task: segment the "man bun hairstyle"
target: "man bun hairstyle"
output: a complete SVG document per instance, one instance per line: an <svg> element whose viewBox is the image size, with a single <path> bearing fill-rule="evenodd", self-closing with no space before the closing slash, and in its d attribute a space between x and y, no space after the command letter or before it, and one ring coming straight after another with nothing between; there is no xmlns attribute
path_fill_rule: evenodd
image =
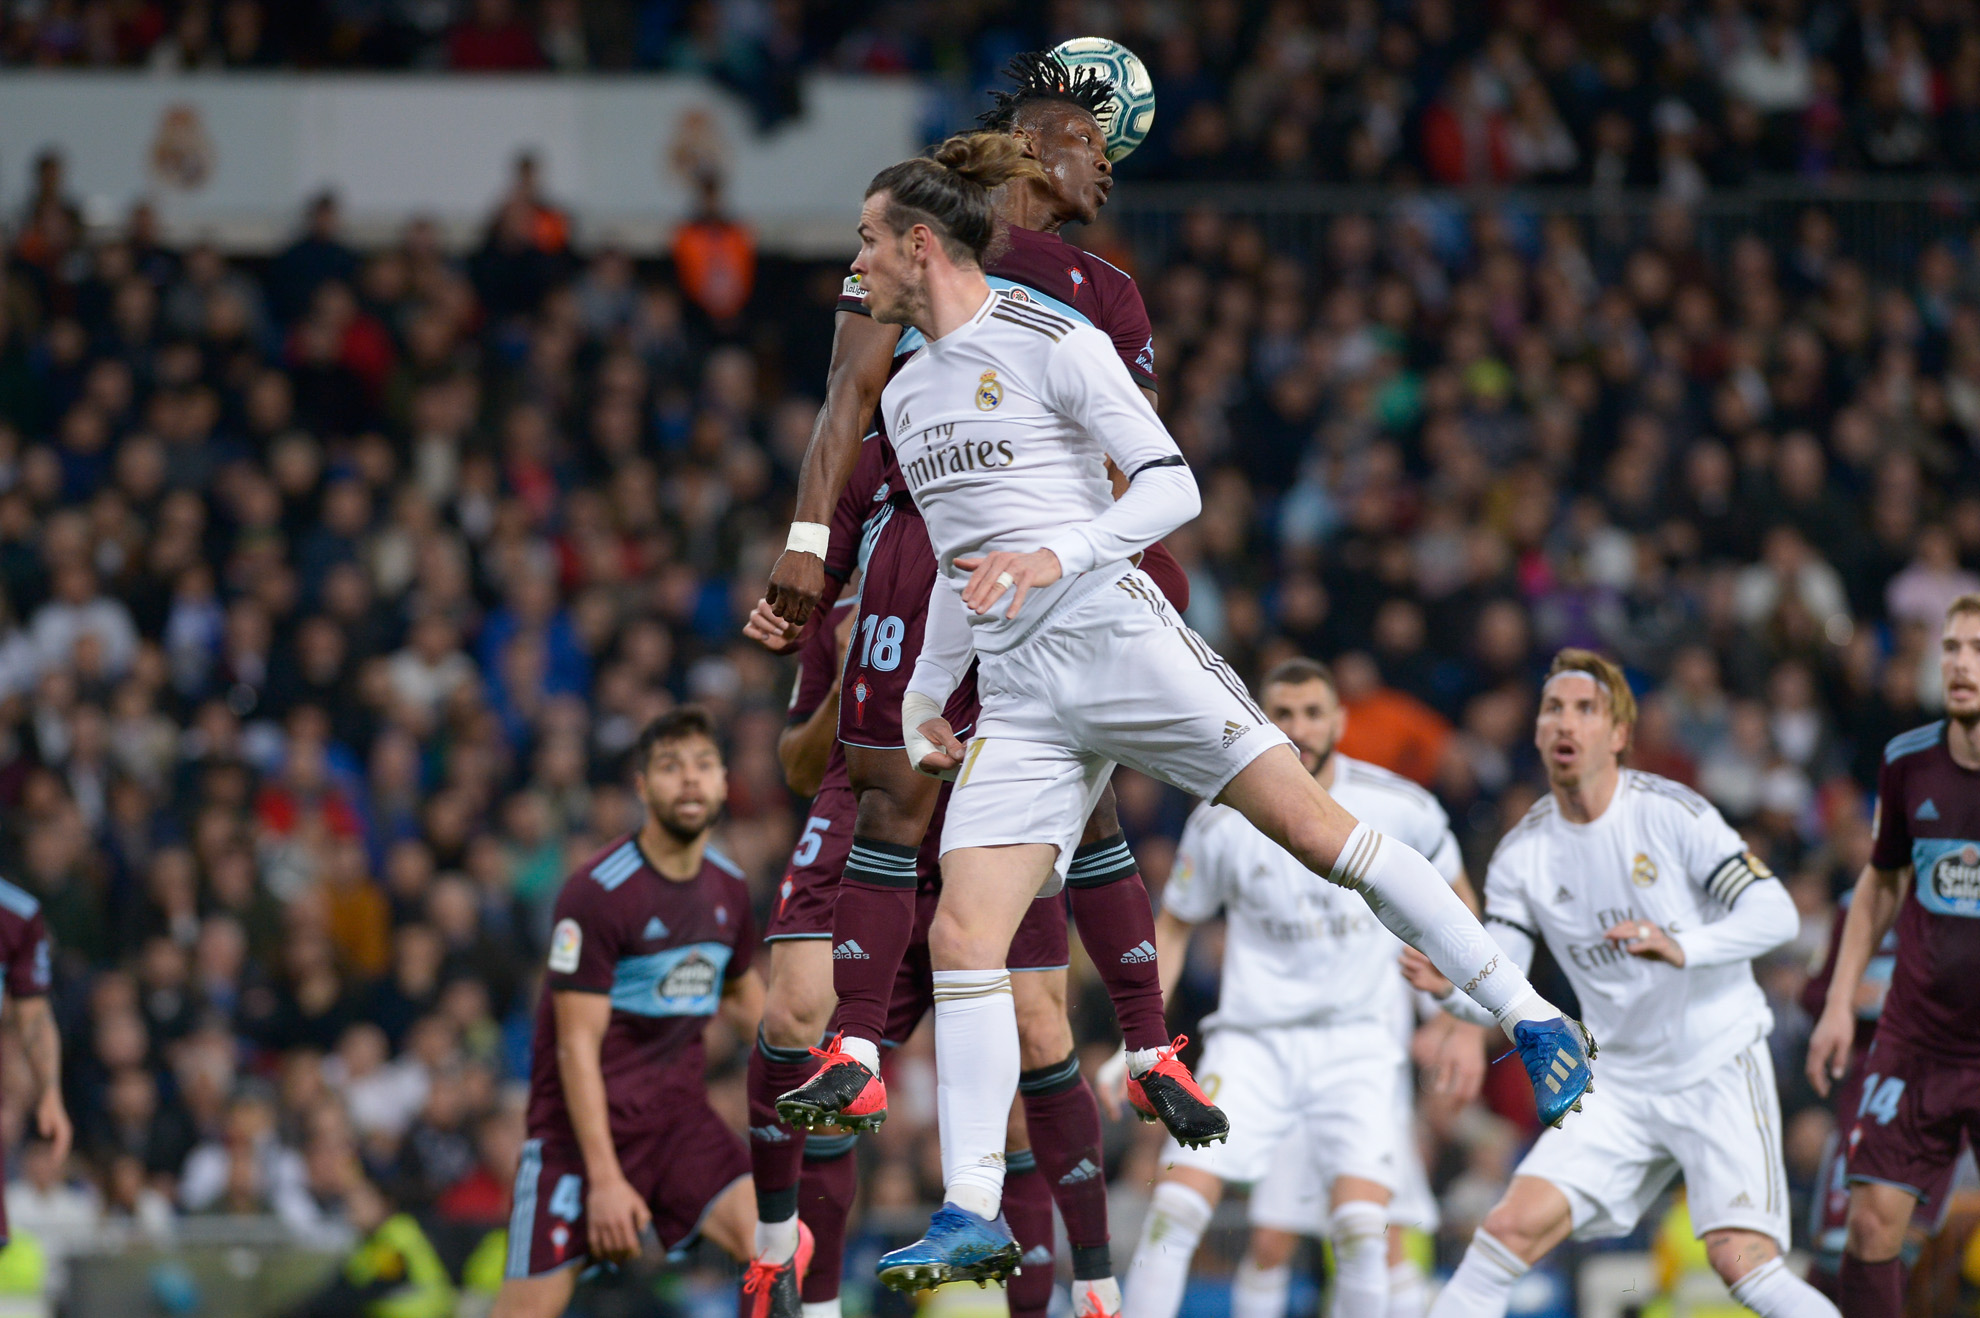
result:
<svg viewBox="0 0 1980 1318"><path fill-rule="evenodd" d="M979 265L995 231L990 191L1017 178L1044 180L1043 167L1023 153L1022 143L1005 133L973 132L954 136L933 147L926 155L891 166L876 175L864 194L867 199L884 192L889 197L884 219L893 234L903 234L916 224L925 224L937 237L952 260Z"/></svg>
<svg viewBox="0 0 1980 1318"><path fill-rule="evenodd" d="M1012 83L1011 90L992 90L993 108L977 117L986 129L1007 134L1027 107L1055 102L1082 110L1097 117L1115 93L1114 83L1089 65L1071 69L1058 55L1049 51L1035 51L1016 54L1005 67L1004 74Z"/></svg>
<svg viewBox="0 0 1980 1318"><path fill-rule="evenodd" d="M1580 673L1591 677L1605 693L1613 721L1619 726L1633 728L1638 719L1637 702L1621 668L1605 656L1592 650L1570 647L1558 652L1551 663L1542 691L1558 676L1564 673Z"/></svg>

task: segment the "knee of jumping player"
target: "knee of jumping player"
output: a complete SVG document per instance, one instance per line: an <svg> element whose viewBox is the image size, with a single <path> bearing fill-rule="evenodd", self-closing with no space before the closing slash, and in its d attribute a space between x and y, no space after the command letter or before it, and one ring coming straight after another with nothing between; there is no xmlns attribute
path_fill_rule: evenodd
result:
<svg viewBox="0 0 1980 1318"><path fill-rule="evenodd" d="M1571 1209L1564 1194L1549 1183L1528 1177L1516 1177L1513 1185L1488 1214L1480 1229L1529 1265L1542 1257L1567 1236L1571 1228Z"/></svg>
<svg viewBox="0 0 1980 1318"><path fill-rule="evenodd" d="M1051 976L1051 972L1024 972L1012 974L1013 995L1019 1033L1022 1068L1028 1071L1059 1063L1072 1053L1074 1046L1063 997L1050 991L1051 986L1043 982Z"/></svg>
<svg viewBox="0 0 1980 1318"><path fill-rule="evenodd" d="M805 984L788 977L772 987L766 996L761 1022L764 1040L774 1047L790 1049L804 1048L817 1043L824 1033L836 1000L828 980L824 985Z"/></svg>
<svg viewBox="0 0 1980 1318"><path fill-rule="evenodd" d="M1780 1253L1776 1242L1764 1234L1749 1230L1728 1229L1708 1231L1703 1238L1709 1262L1715 1272L1730 1286L1735 1285L1748 1274L1774 1259Z"/></svg>
<svg viewBox="0 0 1980 1318"><path fill-rule="evenodd" d="M1008 945L1001 947L981 929L972 927L945 904L939 907L930 924L928 939L932 967L939 970L989 970L1003 965Z"/></svg>
<svg viewBox="0 0 1980 1318"><path fill-rule="evenodd" d="M1894 1185L1859 1183L1852 1188L1847 1217L1847 1253L1864 1262L1882 1262L1900 1254L1916 1201L1909 1193Z"/></svg>

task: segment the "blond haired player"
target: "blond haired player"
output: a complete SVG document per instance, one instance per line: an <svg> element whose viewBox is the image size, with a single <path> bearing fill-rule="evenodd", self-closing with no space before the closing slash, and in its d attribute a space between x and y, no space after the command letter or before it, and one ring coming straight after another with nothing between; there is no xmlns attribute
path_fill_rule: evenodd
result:
<svg viewBox="0 0 1980 1318"><path fill-rule="evenodd" d="M1712 1265L1742 1304L1769 1318L1834 1318L1836 1307L1785 1267L1790 1225L1774 1075L1766 1041L1773 1019L1748 963L1796 934L1799 919L1790 896L1708 801L1677 782L1621 766L1636 714L1636 704L1617 665L1588 650L1566 649L1557 654L1541 692L1535 739L1552 788L1503 839L1486 873L1485 918L1509 954L1525 965L1543 938L1575 988L1593 1028L1606 1040L1602 1088L1573 1126L1545 1131L1476 1235L1430 1318L1499 1318L1519 1277L1564 1239L1626 1235L1675 1176L1684 1174L1691 1216ZM1413 964L1419 987L1450 991ZM1475 1016L1469 1003L1449 993L1447 1010Z"/></svg>

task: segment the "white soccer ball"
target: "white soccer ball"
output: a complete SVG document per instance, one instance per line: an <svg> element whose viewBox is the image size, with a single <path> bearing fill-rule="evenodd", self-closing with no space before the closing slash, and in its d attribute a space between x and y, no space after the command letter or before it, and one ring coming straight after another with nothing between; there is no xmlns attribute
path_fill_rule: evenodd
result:
<svg viewBox="0 0 1980 1318"><path fill-rule="evenodd" d="M1086 66L1113 83L1114 96L1096 115L1105 134L1107 159L1117 163L1141 145L1154 121L1156 104L1152 80L1143 62L1126 45L1100 36L1069 39L1054 48L1053 53L1073 71Z"/></svg>

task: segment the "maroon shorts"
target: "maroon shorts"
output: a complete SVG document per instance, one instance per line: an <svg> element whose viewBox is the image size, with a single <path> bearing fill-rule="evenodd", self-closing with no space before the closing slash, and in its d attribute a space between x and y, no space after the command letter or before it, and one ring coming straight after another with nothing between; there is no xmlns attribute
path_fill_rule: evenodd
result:
<svg viewBox="0 0 1980 1318"><path fill-rule="evenodd" d="M848 745L880 749L902 748L905 744L900 722L900 706L922 645L928 600L936 578L936 558L923 519L911 509L895 504L880 527L864 572L856 622L841 678L839 740ZM977 703L973 671L950 698L944 713L958 735L965 735L976 719Z"/></svg>
<svg viewBox="0 0 1980 1318"><path fill-rule="evenodd" d="M1845 1137L1848 1181L1892 1184L1914 1194L1923 1205L1941 1205L1964 1141L1980 1139L1980 1064L1947 1059L1880 1036L1857 1066L1863 1072L1859 1098Z"/></svg>
<svg viewBox="0 0 1980 1318"><path fill-rule="evenodd" d="M1006 959L1007 968L1012 972L1064 969L1069 966L1069 901L1063 891L1052 897L1033 901L1013 937Z"/></svg>
<svg viewBox="0 0 1980 1318"><path fill-rule="evenodd" d="M842 778L836 782L828 781L811 803L805 825L792 854L787 872L780 884L766 930L765 941L831 938L839 884L852 846L856 809L855 795Z"/></svg>
<svg viewBox="0 0 1980 1318"><path fill-rule="evenodd" d="M693 1241L706 1213L732 1184L751 1173L750 1157L742 1141L699 1096L691 1096L666 1118L632 1135L613 1131L623 1173L651 1209L653 1230L662 1246L671 1251ZM585 1220L588 1186L582 1155L573 1141L533 1138L524 1144L514 1186L505 1277L513 1280L542 1275L588 1260L588 1224Z"/></svg>

